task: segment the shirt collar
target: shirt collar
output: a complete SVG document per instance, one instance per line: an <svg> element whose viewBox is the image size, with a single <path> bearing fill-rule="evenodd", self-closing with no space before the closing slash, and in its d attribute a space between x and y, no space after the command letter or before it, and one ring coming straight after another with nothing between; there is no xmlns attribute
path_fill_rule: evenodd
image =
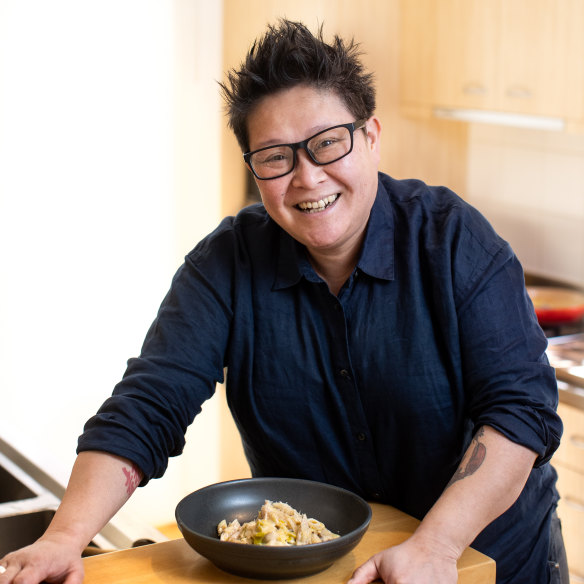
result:
<svg viewBox="0 0 584 584"><path fill-rule="evenodd" d="M371 211L361 255L357 265L358 269L371 276L380 279L390 280L394 279L394 220L389 195L382 182L378 180L378 191ZM284 230L280 230L279 246L277 262L276 274L272 290L283 289L297 284L302 277L314 282L321 281L311 266L305 252L305 247L295 240Z"/></svg>
<svg viewBox="0 0 584 584"><path fill-rule="evenodd" d="M294 239L285 231L280 228L279 247L277 261L276 274L272 288L272 290L284 289L292 286L298 283L303 276L310 281L319 281L319 278L312 268L306 256L305 247Z"/></svg>
<svg viewBox="0 0 584 584"><path fill-rule="evenodd" d="M356 267L363 272L377 279L394 280L394 216L389 194L382 182L379 180L377 194L371 212L361 255Z"/></svg>

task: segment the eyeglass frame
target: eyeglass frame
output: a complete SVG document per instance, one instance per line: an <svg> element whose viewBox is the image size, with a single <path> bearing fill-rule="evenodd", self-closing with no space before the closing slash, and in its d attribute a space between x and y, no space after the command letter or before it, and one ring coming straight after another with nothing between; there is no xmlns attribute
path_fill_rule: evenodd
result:
<svg viewBox="0 0 584 584"><path fill-rule="evenodd" d="M271 180L283 177L290 173L296 168L297 158L297 151L302 148L307 154L312 162L319 166L324 166L338 161L345 157L352 152L354 144L354 132L365 127L368 120L367 117L354 122L345 124L338 124L320 131L306 139L295 143L284 143L271 145L252 151L243 154L244 161L248 165L255 177L259 180ZM308 148L308 143L317 136L328 131L341 127L349 130L351 142L350 148L346 153L335 159L327 162L320 162L316 160L312 153ZM292 166L289 170L279 175L271 177L260 177L256 172L251 162L251 157L255 154L259 152L278 147L290 147L293 152Z"/></svg>

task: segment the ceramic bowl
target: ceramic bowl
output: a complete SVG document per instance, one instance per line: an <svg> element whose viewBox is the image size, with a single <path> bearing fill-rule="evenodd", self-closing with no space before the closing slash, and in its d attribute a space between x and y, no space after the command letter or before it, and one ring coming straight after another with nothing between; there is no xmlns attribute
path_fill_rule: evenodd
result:
<svg viewBox="0 0 584 584"><path fill-rule="evenodd" d="M198 490L185 497L176 507L176 521L185 539L192 548L224 571L241 576L266 579L280 579L304 577L324 570L350 551L357 545L368 528L371 518L371 508L363 499L349 491L335 486L307 480L280 478L252 478L214 484ZM301 513L323 522L325 526L340 537L326 542L300 546L264 546L221 541L217 534L217 524L224 519L229 523L236 518L243 523L256 517L265 500L286 502Z"/></svg>

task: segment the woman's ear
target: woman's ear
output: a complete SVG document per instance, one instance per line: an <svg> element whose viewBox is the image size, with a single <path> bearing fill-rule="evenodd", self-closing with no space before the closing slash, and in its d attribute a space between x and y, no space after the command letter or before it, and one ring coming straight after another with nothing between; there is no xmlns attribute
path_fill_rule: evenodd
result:
<svg viewBox="0 0 584 584"><path fill-rule="evenodd" d="M366 128L367 137L371 147L374 150L379 151L380 145L381 127L381 123L378 117L374 115L370 117L367 121Z"/></svg>
<svg viewBox="0 0 584 584"><path fill-rule="evenodd" d="M373 116L368 119L365 127L366 131L368 148L377 165L379 165L381 158L380 137L381 139L381 123L377 116Z"/></svg>

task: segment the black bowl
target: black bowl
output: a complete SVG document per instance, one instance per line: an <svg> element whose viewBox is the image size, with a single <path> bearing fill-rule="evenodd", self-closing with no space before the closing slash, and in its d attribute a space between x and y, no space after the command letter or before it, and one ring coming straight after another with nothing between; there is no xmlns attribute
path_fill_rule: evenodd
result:
<svg viewBox="0 0 584 584"><path fill-rule="evenodd" d="M275 478L256 478L231 481L211 485L191 493L178 504L175 515L179 527L185 539L193 549L224 571L241 576L266 579L296 578L310 575L326 569L356 546L368 528L371 518L371 508L362 498L342 488L317 482L297 479ZM266 500L286 502L298 511L323 522L325 526L340 537L326 542L300 546L264 546L221 541L217 534L217 524L224 518L228 523L236 518L242 523L254 519Z"/></svg>

